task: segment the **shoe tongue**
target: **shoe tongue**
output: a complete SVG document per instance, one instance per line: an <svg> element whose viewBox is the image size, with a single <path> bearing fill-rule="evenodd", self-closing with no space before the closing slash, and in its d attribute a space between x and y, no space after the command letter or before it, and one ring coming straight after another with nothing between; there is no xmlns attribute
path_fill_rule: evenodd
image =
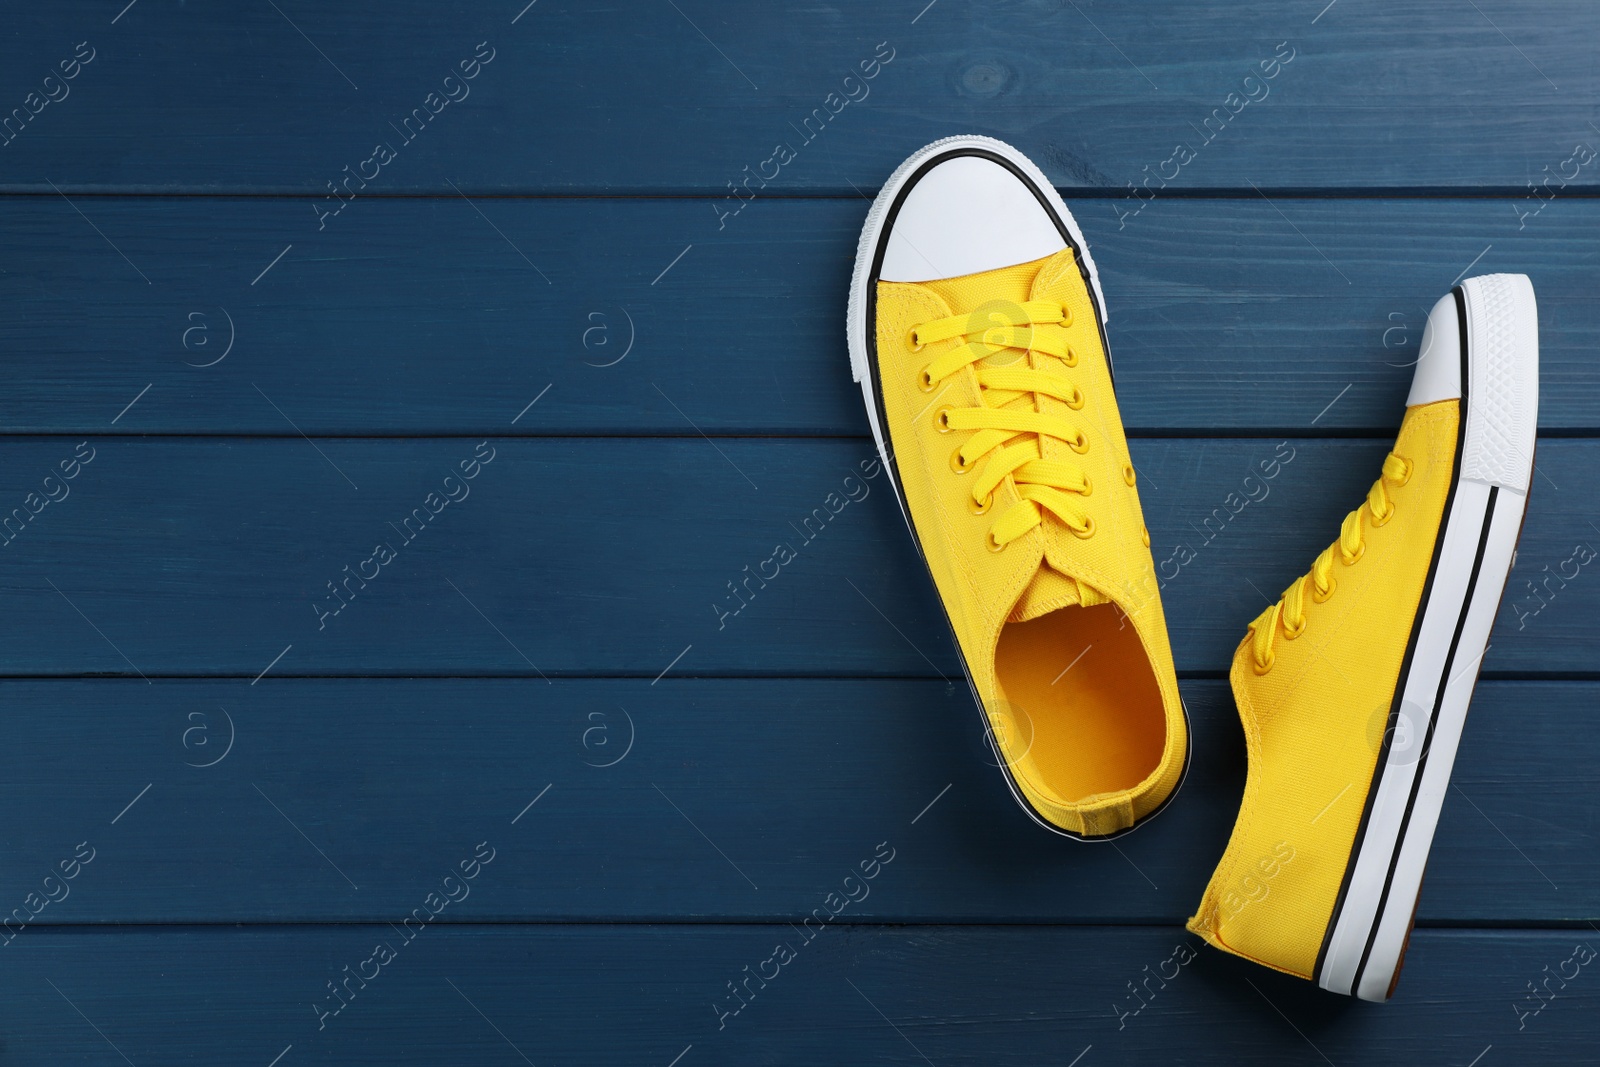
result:
<svg viewBox="0 0 1600 1067"><path fill-rule="evenodd" d="M988 317L990 312L1015 312L1020 305L1032 298L1043 260L976 274L921 283L943 298L954 314L969 316L973 340L984 328L997 324ZM1030 356L1017 348L1002 348L974 364L974 368L1025 367L1030 366ZM1035 411L1035 402L1031 394L1017 393L1000 403L992 392L986 399L993 408Z"/></svg>
<svg viewBox="0 0 1600 1067"><path fill-rule="evenodd" d="M975 328L986 324L985 306L1009 302L1019 305L1034 298L1043 263L1038 261L977 274L920 283L940 296L956 314L972 314ZM1064 607L1089 606L1109 602L1107 598L1091 587L1053 568L1047 560L1041 559L1038 570L1021 593L1008 618L1012 622L1026 621ZM978 366L1005 366L1026 358L1017 349L1003 349L979 363ZM1046 513L1043 527L1047 538L1068 536L1056 519ZM1034 410L1034 398L1027 394L1019 394L999 406Z"/></svg>

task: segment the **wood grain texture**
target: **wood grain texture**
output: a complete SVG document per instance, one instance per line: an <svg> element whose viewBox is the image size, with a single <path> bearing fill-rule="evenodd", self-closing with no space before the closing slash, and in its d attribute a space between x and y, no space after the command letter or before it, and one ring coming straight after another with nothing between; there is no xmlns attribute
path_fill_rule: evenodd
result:
<svg viewBox="0 0 1600 1067"><path fill-rule="evenodd" d="M221 8L142 3L111 24L118 6L80 0L14 13L7 27L13 42L0 100L17 107L85 39L97 53L59 104L47 104L4 150L6 187L33 191L103 189L197 192L252 190L320 195L388 143L398 156L377 172L372 191L497 193L722 191L789 144L795 154L770 187L846 194L875 185L917 146L957 131L1010 138L1062 185L1114 191L1166 172L1178 188L1516 188L1556 170L1578 141L1594 142L1589 104L1600 87L1587 45L1600 27L1600 14L1584 3L1495 2L1483 10L1347 0L1319 16L1323 4L1119 5L1022 0L977 6L947 0L920 14L925 4L815 5L754 15L745 4L540 3L517 19L524 3L407 2L375 20L363 9L292 3ZM495 58L459 89L443 82L485 41ZM460 96L408 135L403 121L432 94ZM870 81L845 82L879 52L893 57ZM1593 164L1575 181L1593 187Z"/></svg>
<svg viewBox="0 0 1600 1067"><path fill-rule="evenodd" d="M0 916L24 903L81 841L96 852L61 900L44 905L25 930L0 929L0 942L19 946L40 925L369 921L403 915L481 839L501 849L489 880L439 922L800 920L885 839L906 856L837 922L1181 924L1192 912L1228 839L1244 784L1244 744L1226 681L1185 682L1195 756L1179 802L1113 849L1060 841L1029 822L1005 789L966 687L931 681L674 680L404 679L268 679L262 681L12 680L1 683L13 769L0 787L0 809L28 814L7 824L0 860ZM1588 842L1600 828L1586 798L1600 786L1600 734L1589 720L1596 683L1489 682L1480 686L1437 838L1418 920L1427 925L1559 923L1600 912Z"/></svg>
<svg viewBox="0 0 1600 1067"><path fill-rule="evenodd" d="M592 1063L703 1064L871 1063L959 1065L1180 1062L1184 1064L1434 1062L1466 1064L1483 1052L1517 1064L1567 1064L1597 1039L1592 963L1572 980L1518 1029L1518 1008L1533 1001L1525 986L1573 959L1575 945L1595 943L1593 931L1417 931L1396 1000L1386 1007L1328 996L1306 983L1221 955L1176 927L1124 929L1053 927L827 929L798 947L763 989L753 977L746 1008L719 1023L719 1004L737 1004L726 985L755 974L779 943L801 941L790 925L477 927L424 930L408 943L388 924L234 929L181 927L57 932L12 947L0 983L14 1011L6 1050L20 1061L119 1062L113 1047L134 1063L211 1062L266 1064L290 1048L282 1063ZM392 960L350 980L348 1000L336 1000L325 984L356 974L379 942L395 946ZM915 861L909 844L880 880ZM493 893L493 864L480 874L478 893Z"/></svg>
<svg viewBox="0 0 1600 1067"><path fill-rule="evenodd" d="M849 273L865 201L758 201L721 233L705 200L378 200L355 203L323 234L303 200L93 198L70 203L55 196L1 198L0 347L9 354L7 387L0 391L0 433L434 434L866 434L860 393L849 377L843 323ZM1519 224L1514 200L1158 200L1123 228L1106 201L1073 201L1103 274L1123 419L1136 434L1391 433L1398 424L1429 309L1462 272L1526 271L1536 283L1541 317L1542 427L1553 433L1593 433L1600 424L1600 305L1593 299L1600 202L1566 198Z"/></svg>
<svg viewBox="0 0 1600 1067"><path fill-rule="evenodd" d="M1600 404L1595 5L1508 0L1196 5L1003 0L765 6L710 0L204 4L66 0L5 12L0 78L0 461L1 745L0 1063L904 1064L1575 1063L1600 1039L1591 983L1600 912L1595 840ZM1192 725L1196 761L1178 803L1115 848L1062 843L1029 824L1002 787L930 589L882 478L860 478L872 451L841 336L848 275L866 199L912 149L968 130L1010 140L1065 191L1102 268L1120 393ZM1428 309L1464 273L1526 271L1541 301L1541 440L1529 517L1442 819L1396 1004L1375 1009L1211 950L1181 929L1229 835L1246 767L1224 669L1247 621L1324 547L1373 479L1397 424ZM885 850L870 889L811 941L805 919ZM775 579L749 579L780 542L796 550ZM734 992L789 940L794 958Z"/></svg>
<svg viewBox="0 0 1600 1067"><path fill-rule="evenodd" d="M13 675L123 674L359 674L661 675L941 676L960 679L940 607L883 479L862 479L875 454L867 441L644 439L149 439L117 436L91 439L28 437L0 442L0 500L10 505L4 589L19 625L0 649L0 672ZM1177 664L1182 672L1224 673L1246 625L1334 539L1343 516L1362 501L1388 446L1359 440L1200 440L1181 438L1132 443ZM1600 441L1544 441L1519 561L1484 670L1516 673L1593 672L1600 585L1591 574ZM46 478L82 446L95 457L69 482ZM477 454L494 456L470 482L451 475ZM51 483L70 494L55 504L43 497Z"/></svg>

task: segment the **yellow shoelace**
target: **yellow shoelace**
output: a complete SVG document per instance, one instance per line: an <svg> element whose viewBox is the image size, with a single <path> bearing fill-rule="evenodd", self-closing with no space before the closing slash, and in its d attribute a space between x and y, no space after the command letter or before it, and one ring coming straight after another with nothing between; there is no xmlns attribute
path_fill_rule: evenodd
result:
<svg viewBox="0 0 1600 1067"><path fill-rule="evenodd" d="M1322 603L1333 595L1337 585L1333 576L1333 560L1336 549L1344 566L1353 566L1364 555L1363 512L1369 514L1373 527L1381 527L1392 519L1395 507L1387 492L1386 485L1404 486L1411 476L1414 464L1392 452L1385 458L1381 476L1372 486L1363 505L1350 512L1342 522L1339 539L1318 556L1309 572L1290 585L1281 598L1249 625L1252 641L1252 665L1257 675L1269 672L1275 662L1274 644L1280 625L1286 640L1294 640L1306 630L1305 598L1308 594L1315 603Z"/></svg>
<svg viewBox="0 0 1600 1067"><path fill-rule="evenodd" d="M1057 439L1081 456L1090 446L1081 428L1060 417L1004 405L1027 393L1058 398L1074 411L1084 407L1084 394L1062 374L1025 366L978 366L981 406L968 408L940 407L933 415L940 432L977 431L952 453L950 464L955 474L966 475L987 455L989 459L973 479L970 508L981 515L993 506L993 490L1010 474L1022 499L995 519L989 530L989 547L994 552L1042 524L1041 507L1057 516L1076 536L1093 536L1095 524L1080 502L1094 489L1087 473L1075 464L1042 458L1040 443L1045 436ZM1057 358L1069 369L1078 363L1064 331L1071 321L1070 309L1055 301L1029 301L1020 305L1002 300L970 314L951 316L922 324L910 331L913 348L959 338L966 342L933 360L920 374L921 390L931 393L951 374L1007 350L1021 350L1013 362L1035 351Z"/></svg>

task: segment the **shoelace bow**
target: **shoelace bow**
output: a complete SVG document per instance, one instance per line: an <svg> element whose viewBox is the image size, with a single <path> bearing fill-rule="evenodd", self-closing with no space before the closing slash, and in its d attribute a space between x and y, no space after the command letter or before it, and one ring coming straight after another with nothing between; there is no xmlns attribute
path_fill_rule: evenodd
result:
<svg viewBox="0 0 1600 1067"><path fill-rule="evenodd" d="M1412 462L1392 452L1385 458L1381 476L1370 489L1365 503L1348 514L1342 523L1338 540L1318 556L1307 574L1295 580L1276 602L1249 625L1252 642L1252 666L1258 675L1269 672L1275 661L1274 644L1280 625L1286 640L1294 640L1306 630L1305 600L1308 594L1315 603L1322 603L1333 595L1337 584L1332 574L1335 550L1345 566L1352 566L1364 556L1363 511L1369 514L1373 527L1381 527L1392 519L1396 507L1387 492L1387 485L1404 486L1409 480L1413 470Z"/></svg>
<svg viewBox="0 0 1600 1067"><path fill-rule="evenodd" d="M1042 508L1054 514L1078 537L1093 536L1095 524L1080 502L1094 489L1086 471L1072 463L1042 458L1041 439L1047 436L1061 441L1081 456L1090 446L1081 428L1060 417L1032 410L1010 409L1001 406L1024 394L1046 395L1061 401L1074 411L1083 408L1085 396L1070 380L1054 371L1023 366L978 366L976 372L981 391L980 407L940 407L933 416L940 432L977 431L951 454L951 470L964 476L985 456L990 457L973 479L970 508L977 515L992 508L994 490L1010 474L1022 499L995 519L989 530L989 547L994 552L1042 524ZM978 314L950 316L919 325L910 332L913 349L957 338L966 342L935 358L919 375L923 392L933 392L942 380L1005 349L1038 352L1058 358L1069 368L1078 362L1067 340L1065 328L1071 321L1070 309L1055 301L1030 301L986 311L980 325Z"/></svg>

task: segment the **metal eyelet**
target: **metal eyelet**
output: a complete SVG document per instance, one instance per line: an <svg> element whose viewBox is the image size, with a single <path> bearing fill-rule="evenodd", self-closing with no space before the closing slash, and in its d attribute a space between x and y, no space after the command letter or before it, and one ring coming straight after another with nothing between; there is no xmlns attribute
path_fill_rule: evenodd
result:
<svg viewBox="0 0 1600 1067"><path fill-rule="evenodd" d="M1127 485L1131 487L1135 485L1136 481L1136 474L1130 462L1129 463L1124 465L1122 473L1123 479Z"/></svg>
<svg viewBox="0 0 1600 1067"><path fill-rule="evenodd" d="M1069 345L1066 352L1061 358L1065 366L1069 368L1077 367L1078 362L1078 358L1076 353Z"/></svg>
<svg viewBox="0 0 1600 1067"><path fill-rule="evenodd" d="M1372 514L1371 525L1376 528L1381 528L1391 521L1397 509L1396 509L1392 502L1389 509L1381 516L1376 513Z"/></svg>
<svg viewBox="0 0 1600 1067"><path fill-rule="evenodd" d="M1089 442L1085 434L1079 430L1074 441L1067 442L1070 448L1077 454L1086 454L1089 449Z"/></svg>
<svg viewBox="0 0 1600 1067"><path fill-rule="evenodd" d="M1252 655L1252 668L1254 673L1259 676L1269 673L1275 663L1275 654L1270 656L1265 663L1258 662Z"/></svg>
<svg viewBox="0 0 1600 1067"><path fill-rule="evenodd" d="M1364 541L1358 548L1356 552L1347 559L1341 550L1341 560L1347 566L1352 566L1361 560L1365 553L1366 546Z"/></svg>
<svg viewBox="0 0 1600 1067"><path fill-rule="evenodd" d="M1142 526L1141 528L1142 540L1144 547L1148 548L1151 547L1151 539L1147 527Z"/></svg>
<svg viewBox="0 0 1600 1067"><path fill-rule="evenodd" d="M1091 478L1086 472L1084 475L1084 487L1078 491L1079 495L1085 497L1092 495L1093 491L1093 483Z"/></svg>
<svg viewBox="0 0 1600 1067"><path fill-rule="evenodd" d="M1324 603L1331 598L1337 587L1337 583L1330 576L1327 592L1323 594L1317 587L1313 579L1311 594L1312 599L1316 604Z"/></svg>
<svg viewBox="0 0 1600 1067"><path fill-rule="evenodd" d="M1066 405L1073 410L1080 410L1084 407L1085 400L1084 393L1075 387L1073 397L1065 401Z"/></svg>
<svg viewBox="0 0 1600 1067"><path fill-rule="evenodd" d="M1085 526L1080 530L1079 528L1070 526L1068 527L1074 535L1081 539L1090 539L1095 533L1097 528L1092 516L1085 516Z"/></svg>
<svg viewBox="0 0 1600 1067"><path fill-rule="evenodd" d="M997 553L1003 551L1005 545L996 540L991 529L987 536L987 543L990 551Z"/></svg>
<svg viewBox="0 0 1600 1067"><path fill-rule="evenodd" d="M926 346L918 340L918 333L915 327L908 332L907 339L913 352L921 351Z"/></svg>
<svg viewBox="0 0 1600 1067"><path fill-rule="evenodd" d="M927 367L924 367L919 374L919 388L925 393L933 391L937 384L932 377L930 372L931 364Z"/></svg>
<svg viewBox="0 0 1600 1067"><path fill-rule="evenodd" d="M959 475L967 473L975 467L976 463L968 464L963 462L962 450L959 448L952 452L950 460L950 465L953 472Z"/></svg>
<svg viewBox="0 0 1600 1067"><path fill-rule="evenodd" d="M1063 326L1070 326L1072 323L1072 315L1071 308L1064 304L1061 307L1061 315L1058 323Z"/></svg>
<svg viewBox="0 0 1600 1067"><path fill-rule="evenodd" d="M1284 635L1286 640L1294 640L1304 633L1308 624L1306 620L1302 620L1299 627L1291 629L1285 621L1284 627Z"/></svg>
<svg viewBox="0 0 1600 1067"><path fill-rule="evenodd" d="M968 497L968 508L971 514L976 515L982 515L989 511L994 501L992 492L981 501Z"/></svg>
<svg viewBox="0 0 1600 1067"><path fill-rule="evenodd" d="M1401 479L1395 483L1398 486L1405 486L1410 481L1416 465L1411 461L1405 459L1405 472Z"/></svg>
<svg viewBox="0 0 1600 1067"><path fill-rule="evenodd" d="M949 433L953 431L949 424L949 416L951 412L951 408L947 407L941 407L935 412L934 419L935 427L942 433Z"/></svg>

